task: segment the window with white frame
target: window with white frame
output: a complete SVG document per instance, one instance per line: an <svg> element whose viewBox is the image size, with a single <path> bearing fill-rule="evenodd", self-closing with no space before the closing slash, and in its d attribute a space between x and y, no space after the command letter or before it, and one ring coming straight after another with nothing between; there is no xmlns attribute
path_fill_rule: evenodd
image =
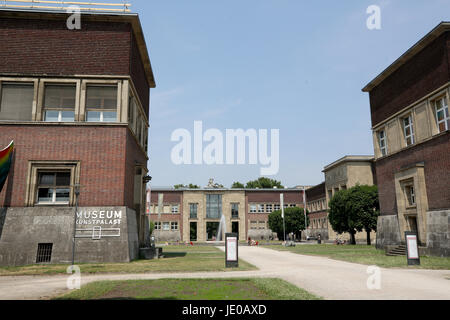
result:
<svg viewBox="0 0 450 320"><path fill-rule="evenodd" d="M274 204L274 211L279 211L280 209L280 204Z"/></svg>
<svg viewBox="0 0 450 320"><path fill-rule="evenodd" d="M164 231L170 231L171 226L170 223L171 222L163 222L162 229Z"/></svg>
<svg viewBox="0 0 450 320"><path fill-rule="evenodd" d="M268 213L272 213L273 211L273 205L271 204L266 204L266 212Z"/></svg>
<svg viewBox="0 0 450 320"><path fill-rule="evenodd" d="M239 203L231 203L231 215L232 219L235 219L239 218Z"/></svg>
<svg viewBox="0 0 450 320"><path fill-rule="evenodd" d="M385 130L380 130L378 133L378 139L380 151L382 156L386 156L388 153L387 146L387 142Z"/></svg>
<svg viewBox="0 0 450 320"><path fill-rule="evenodd" d="M290 204L289 207L294 208L292 207L296 207L296 204Z"/></svg>
<svg viewBox="0 0 450 320"><path fill-rule="evenodd" d="M173 231L177 231L178 229L178 222L171 222L171 230Z"/></svg>
<svg viewBox="0 0 450 320"><path fill-rule="evenodd" d="M256 213L257 211L257 205L252 204L251 206L250 204L250 213Z"/></svg>
<svg viewBox="0 0 450 320"><path fill-rule="evenodd" d="M179 205L172 205L172 214L176 214L179 213Z"/></svg>
<svg viewBox="0 0 450 320"><path fill-rule="evenodd" d="M189 204L190 208L190 218L193 219L197 219L198 209L198 204L196 203L191 203Z"/></svg>
<svg viewBox="0 0 450 320"><path fill-rule="evenodd" d="M45 84L44 103L44 121L49 122L74 122L75 120L76 87L77 86L73 84L69 85L59 84Z"/></svg>
<svg viewBox="0 0 450 320"><path fill-rule="evenodd" d="M161 222L155 222L155 230L161 230Z"/></svg>
<svg viewBox="0 0 450 320"><path fill-rule="evenodd" d="M264 213L265 212L264 208L264 204L258 204L258 213Z"/></svg>
<svg viewBox="0 0 450 320"><path fill-rule="evenodd" d="M87 121L90 122L117 122L117 85L110 86L102 85L87 85L86 99Z"/></svg>
<svg viewBox="0 0 450 320"><path fill-rule="evenodd" d="M450 118L448 105L447 100L444 96L443 98L437 99L435 102L436 117L438 129L439 129L439 132L443 132L449 130L450 128Z"/></svg>
<svg viewBox="0 0 450 320"><path fill-rule="evenodd" d="M405 190L407 201L409 206L414 206L416 203L416 199L415 190L413 185L407 185L406 187L405 185Z"/></svg>
<svg viewBox="0 0 450 320"><path fill-rule="evenodd" d="M68 205L70 200L71 184L71 175L70 171L63 171L59 172L38 172L37 195L37 204L44 204Z"/></svg>
<svg viewBox="0 0 450 320"><path fill-rule="evenodd" d="M25 121L32 121L32 110L34 95L34 85L26 83L8 83L2 82L0 88L0 120Z"/></svg>
<svg viewBox="0 0 450 320"><path fill-rule="evenodd" d="M266 222L264 221L259 221L259 229L261 230L265 230L266 228Z"/></svg>
<svg viewBox="0 0 450 320"><path fill-rule="evenodd" d="M409 146L414 144L415 143L414 128L412 115L410 115L402 119L404 132L405 142L406 140L406 146Z"/></svg>

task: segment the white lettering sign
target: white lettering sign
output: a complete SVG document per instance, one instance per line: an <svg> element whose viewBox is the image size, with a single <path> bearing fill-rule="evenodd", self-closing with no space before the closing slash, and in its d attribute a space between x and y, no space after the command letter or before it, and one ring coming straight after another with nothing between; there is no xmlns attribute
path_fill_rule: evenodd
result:
<svg viewBox="0 0 450 320"><path fill-rule="evenodd" d="M228 238L227 239L227 261L238 261L237 252L237 238L235 237L230 237Z"/></svg>
<svg viewBox="0 0 450 320"><path fill-rule="evenodd" d="M104 210L98 211L95 210L91 211L83 211L77 212L77 217L76 224L79 225L120 225L122 220L122 211L112 211Z"/></svg>

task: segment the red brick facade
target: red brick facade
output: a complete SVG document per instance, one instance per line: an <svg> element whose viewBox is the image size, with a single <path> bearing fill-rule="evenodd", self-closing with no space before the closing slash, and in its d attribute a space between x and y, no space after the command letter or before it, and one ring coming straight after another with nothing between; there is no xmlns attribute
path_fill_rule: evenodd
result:
<svg viewBox="0 0 450 320"><path fill-rule="evenodd" d="M25 203L28 164L30 160L81 161L80 183L82 187L78 205L87 207L96 206L126 206L130 208L134 207L133 200L135 160L146 164L146 158L126 125L103 126L87 125L83 126L63 125L13 125L1 124L0 129L0 146L7 146L12 139L15 143L15 151L12 168L8 181L0 195L0 206L15 207L23 207Z"/></svg>
<svg viewBox="0 0 450 320"><path fill-rule="evenodd" d="M393 215L397 214L394 175L403 168L409 167L417 163L424 162L425 180L427 188L428 205L430 210L450 209L450 136L450 132L448 131L443 133L439 136L419 145L415 145L401 152L377 161L377 173L380 201L381 215Z"/></svg>
<svg viewBox="0 0 450 320"><path fill-rule="evenodd" d="M308 202L309 202L321 199L326 198L325 182L321 183L323 184L318 185L306 190L306 197Z"/></svg>
<svg viewBox="0 0 450 320"><path fill-rule="evenodd" d="M449 53L450 45L450 32L445 32L411 59L404 64L381 83L370 91L370 100L372 120L372 125L374 126L435 90L444 85L450 81L450 57Z"/></svg>
<svg viewBox="0 0 450 320"><path fill-rule="evenodd" d="M5 17L8 13L3 13L0 19L0 40L2 44L0 52L0 74L31 76L35 75L44 76L62 76L85 75L114 76L131 76L148 118L149 92L150 85L147 80L141 55L130 23L121 22L91 21L88 16L82 15L81 21L82 25L81 30L69 30L66 25L67 14L62 14L47 16L41 19L32 19L28 17L22 19Z"/></svg>

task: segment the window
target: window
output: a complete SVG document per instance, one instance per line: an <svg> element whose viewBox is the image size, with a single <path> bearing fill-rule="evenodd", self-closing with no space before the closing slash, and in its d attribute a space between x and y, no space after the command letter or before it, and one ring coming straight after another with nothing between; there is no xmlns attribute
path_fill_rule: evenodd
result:
<svg viewBox="0 0 450 320"><path fill-rule="evenodd" d="M412 117L410 114L408 117L404 118L403 119L404 137L405 135L406 146L409 146L414 144L415 142L414 133L414 129L413 124Z"/></svg>
<svg viewBox="0 0 450 320"><path fill-rule="evenodd" d="M384 130L382 130L378 132L378 136L380 152L381 152L382 156L386 156L388 152L387 149L387 142L386 135Z"/></svg>
<svg viewBox="0 0 450 320"><path fill-rule="evenodd" d="M38 246L36 259L36 263L49 263L51 262L52 250L53 245L52 243L48 244L39 243Z"/></svg>
<svg viewBox="0 0 450 320"><path fill-rule="evenodd" d="M258 204L258 213L264 213L265 212L264 208L264 204Z"/></svg>
<svg viewBox="0 0 450 320"><path fill-rule="evenodd" d="M179 212L179 206L177 205L173 205L172 208L172 214L178 214Z"/></svg>
<svg viewBox="0 0 450 320"><path fill-rule="evenodd" d="M136 131L136 137L137 139L140 144L142 143L142 123L141 116L139 115L137 116Z"/></svg>
<svg viewBox="0 0 450 320"><path fill-rule="evenodd" d="M161 230L161 222L155 222L155 230Z"/></svg>
<svg viewBox="0 0 450 320"><path fill-rule="evenodd" d="M258 222L256 221L251 221L250 224L250 228L254 230L257 229L258 229Z"/></svg>
<svg viewBox="0 0 450 320"><path fill-rule="evenodd" d="M170 226L171 228L170 222L163 222L163 231L170 231Z"/></svg>
<svg viewBox="0 0 450 320"><path fill-rule="evenodd" d="M76 85L45 85L44 104L44 121L49 122L75 122Z"/></svg>
<svg viewBox="0 0 450 320"><path fill-rule="evenodd" d="M144 130L144 145L143 145L145 152L148 152L148 130L146 127Z"/></svg>
<svg viewBox="0 0 450 320"><path fill-rule="evenodd" d="M414 186L410 185L405 187L406 195L409 207L410 206L414 206L416 204L415 191Z"/></svg>
<svg viewBox="0 0 450 320"><path fill-rule="evenodd" d="M168 205L164 205L163 208L163 213L165 214L169 214L170 212L170 206Z"/></svg>
<svg viewBox="0 0 450 320"><path fill-rule="evenodd" d="M284 209L287 209L289 206L289 204L284 204Z"/></svg>
<svg viewBox="0 0 450 320"><path fill-rule="evenodd" d="M32 110L34 95L34 84L16 84L4 83L1 85L0 116L0 120L25 121L32 121Z"/></svg>
<svg viewBox="0 0 450 320"><path fill-rule="evenodd" d="M178 222L171 222L171 230L173 231L177 231L178 229Z"/></svg>
<svg viewBox="0 0 450 320"><path fill-rule="evenodd" d="M266 212L271 213L273 212L273 205L271 204L266 204Z"/></svg>
<svg viewBox="0 0 450 320"><path fill-rule="evenodd" d="M231 213L232 219L236 219L239 218L239 204L237 203L232 203L231 206Z"/></svg>
<svg viewBox="0 0 450 320"><path fill-rule="evenodd" d="M266 228L266 222L264 221L259 221L259 229L261 230L265 230Z"/></svg>
<svg viewBox="0 0 450 320"><path fill-rule="evenodd" d="M250 213L256 213L257 211L257 206L255 205L250 205Z"/></svg>
<svg viewBox="0 0 450 320"><path fill-rule="evenodd" d="M448 106L447 102L445 98L442 98L435 101L436 115L437 123L439 130L439 132L443 132L449 130L450 126L450 119Z"/></svg>
<svg viewBox="0 0 450 320"><path fill-rule="evenodd" d="M69 204L71 187L70 184L70 172L39 172L38 177L37 204Z"/></svg>
<svg viewBox="0 0 450 320"><path fill-rule="evenodd" d="M296 207L296 204L291 204L289 205L291 208Z"/></svg>
<svg viewBox="0 0 450 320"><path fill-rule="evenodd" d="M196 203L191 203L190 206L190 218L192 219L196 219L197 217L198 204Z"/></svg>
<svg viewBox="0 0 450 320"><path fill-rule="evenodd" d="M280 209L280 204L274 204L274 211L279 211Z"/></svg>
<svg viewBox="0 0 450 320"><path fill-rule="evenodd" d="M86 99L87 121L90 122L117 122L117 86L88 86L87 89Z"/></svg>
<svg viewBox="0 0 450 320"><path fill-rule="evenodd" d="M134 97L134 95L133 97L130 91L130 95L128 109L128 122L133 131L135 130L134 127L135 118L136 106L136 101Z"/></svg>
<svg viewBox="0 0 450 320"><path fill-rule="evenodd" d="M210 194L206 195L206 210L207 218L218 219L221 217L222 213L222 197L221 195L213 194Z"/></svg>

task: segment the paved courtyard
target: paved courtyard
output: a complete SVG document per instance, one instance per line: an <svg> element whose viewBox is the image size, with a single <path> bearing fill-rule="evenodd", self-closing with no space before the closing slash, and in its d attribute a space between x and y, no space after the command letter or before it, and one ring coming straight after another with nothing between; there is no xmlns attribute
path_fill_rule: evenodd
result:
<svg viewBox="0 0 450 320"><path fill-rule="evenodd" d="M225 278L260 277L281 278L310 292L326 299L359 300L375 299L400 300L430 299L437 300L441 299L450 300L450 270L386 269L381 269L381 290L368 290L367 281L370 275L366 272L369 266L333 260L326 258L300 255L289 252L272 250L265 248L243 246L239 248L240 258L256 266L261 270L253 271L193 273L113 274L91 275L82 276L82 284L103 280L130 280L172 278ZM16 277L0 277L0 300L33 299L45 299L60 293L67 292L66 283L68 276L20 276Z"/></svg>

